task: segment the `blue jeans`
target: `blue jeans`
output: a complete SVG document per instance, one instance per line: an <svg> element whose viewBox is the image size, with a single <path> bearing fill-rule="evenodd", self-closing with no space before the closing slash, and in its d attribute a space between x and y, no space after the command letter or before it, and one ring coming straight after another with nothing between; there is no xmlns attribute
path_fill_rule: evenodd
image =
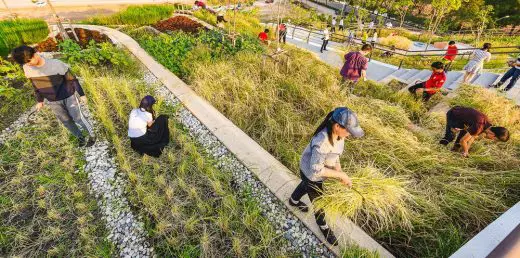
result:
<svg viewBox="0 0 520 258"><path fill-rule="evenodd" d="M508 70L500 80L499 85L501 85L506 82L510 77L511 79L509 83L504 89L506 91L511 89L515 85L518 80L520 76L520 69L518 69L514 67L512 67L512 68Z"/></svg>

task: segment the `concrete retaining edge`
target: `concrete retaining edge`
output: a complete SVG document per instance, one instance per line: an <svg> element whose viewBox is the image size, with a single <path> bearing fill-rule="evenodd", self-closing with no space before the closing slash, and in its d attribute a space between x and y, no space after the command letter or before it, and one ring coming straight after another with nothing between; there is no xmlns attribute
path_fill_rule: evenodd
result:
<svg viewBox="0 0 520 258"><path fill-rule="evenodd" d="M184 107L192 113L214 136L250 170L254 173L259 180L270 189L273 194L282 201L289 210L299 219L332 251L339 257L340 253L339 248L330 246L323 237L312 215L312 211L305 214L288 205L287 201L291 193L300 181L300 179L222 114L211 105L200 97L180 79L156 61L142 49L136 41L127 35L117 30L101 26L76 24L74 27L99 31L108 36L114 43L125 47L140 61L180 100ZM328 220L340 240L340 246L345 246L350 243L354 243L371 251L377 251L381 257L393 257L393 255L347 218L342 218L334 221ZM308 199L304 201L309 203Z"/></svg>

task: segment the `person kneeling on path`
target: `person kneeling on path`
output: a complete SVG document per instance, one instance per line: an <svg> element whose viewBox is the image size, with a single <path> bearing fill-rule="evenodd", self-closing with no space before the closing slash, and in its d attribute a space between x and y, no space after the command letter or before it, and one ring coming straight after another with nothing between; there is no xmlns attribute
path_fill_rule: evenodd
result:
<svg viewBox="0 0 520 258"><path fill-rule="evenodd" d="M520 57L518 57L517 60L508 62L508 65L512 67L506 72L497 84L491 85L491 87L498 88L502 86L509 78L510 82L508 84L502 91L508 91L515 86L516 83L520 77Z"/></svg>
<svg viewBox="0 0 520 258"><path fill-rule="evenodd" d="M153 97L148 95L141 100L139 108L133 109L130 114L129 119L129 124L128 135L131 141L131 147L141 155L146 154L150 156L156 157L160 156L165 146L169 143L169 139L168 116L162 115L156 118L153 106L156 101Z"/></svg>
<svg viewBox="0 0 520 258"><path fill-rule="evenodd" d="M431 67L433 72L428 80L424 82L418 83L408 88L409 92L413 94L417 97L418 94L422 94L423 100L427 101L436 93L441 90L443 85L446 80L446 75L444 71L444 64L439 61L432 63Z"/></svg>
<svg viewBox="0 0 520 258"><path fill-rule="evenodd" d="M50 107L55 115L70 132L78 138L80 146L85 146L90 147L95 143L96 137L91 123L86 119L81 110L80 102L86 103L87 99L82 88L77 79L70 71L69 66L61 61L56 59L49 59L41 57L34 48L24 45L14 49L12 53L13 59L22 66L26 77L30 80L34 88L37 102L37 111L40 111L44 104L44 100L47 100L46 104ZM81 131L77 125L79 125L88 132L89 137L87 142ZM79 101L75 93L80 95Z"/></svg>
<svg viewBox="0 0 520 258"><path fill-rule="evenodd" d="M503 142L508 142L510 134L508 130L503 127L493 126L486 115L472 108L463 107L459 106L455 106L448 111L446 115L447 120L445 132L445 136L438 142L443 145L447 145L454 140L456 132L458 135L453 146L452 151L459 151L462 146L463 150L463 157L469 157L469 150L473 142L477 137L482 136L488 139L495 140L499 140Z"/></svg>
<svg viewBox="0 0 520 258"><path fill-rule="evenodd" d="M298 208L303 212L308 212L308 206L300 199L307 193L311 202L322 195L324 179L331 178L339 179L345 186L352 187L352 182L348 175L342 171L340 163L340 156L343 152L345 138L352 136L356 138L362 137L364 133L358 122L356 114L346 107L339 107L329 113L314 133L310 143L306 147L302 155L300 162L300 176L302 180L292 194L289 200L290 205ZM333 245L337 245L337 240L332 231L326 223L323 210L316 210L314 215L317 223L328 242Z"/></svg>

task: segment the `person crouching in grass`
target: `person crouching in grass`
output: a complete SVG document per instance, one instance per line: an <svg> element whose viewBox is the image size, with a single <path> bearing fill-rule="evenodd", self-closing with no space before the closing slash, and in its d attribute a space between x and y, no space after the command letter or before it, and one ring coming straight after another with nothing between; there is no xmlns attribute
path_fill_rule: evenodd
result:
<svg viewBox="0 0 520 258"><path fill-rule="evenodd" d="M86 103L87 99L82 88L77 79L71 72L69 66L61 61L56 59L49 59L41 57L34 48L24 45L14 49L12 52L13 59L23 67L24 74L31 82L34 88L37 104L37 112L43 108L45 99L47 104L51 109L56 117L79 141L80 146L90 147L95 143L96 137L92 125L83 114L81 108L80 103ZM86 141L81 131L77 125L78 125L88 132L89 136L88 141ZM78 100L76 93L80 96Z"/></svg>
<svg viewBox="0 0 520 258"><path fill-rule="evenodd" d="M458 133L455 143L451 151L459 151L462 146L464 157L468 157L470 148L475 139L479 137L506 142L509 140L510 134L506 128L497 126L492 126L487 116L476 109L458 106L455 106L448 111L446 115L447 120L445 132L445 136L438 142L443 145L447 145L455 139L455 134Z"/></svg>
<svg viewBox="0 0 520 258"><path fill-rule="evenodd" d="M153 97L148 95L141 100L139 107L132 110L129 117L129 124L128 135L130 138L132 150L133 149L141 155L146 154L150 156L157 157L161 155L164 148L169 142L168 116L164 115L156 116L153 107L156 101Z"/></svg>
<svg viewBox="0 0 520 258"><path fill-rule="evenodd" d="M433 62L431 66L432 70L432 73L430 77L427 81L418 83L408 88L409 92L417 97L421 94L424 101L428 101L433 95L440 91L443 85L446 80L446 75L444 71L444 63L437 61L439 62Z"/></svg>
<svg viewBox="0 0 520 258"><path fill-rule="evenodd" d="M331 178L340 180L345 186L352 187L352 182L348 175L342 171L340 163L340 156L343 152L345 138L351 136L357 138L362 137L364 133L358 122L356 114L346 107L340 107L329 113L314 133L310 142L306 147L302 155L300 162L300 176L302 180L292 194L289 200L290 205L298 208L303 212L307 212L308 208L306 204L299 200L307 193L311 202L322 195L324 180ZM317 223L320 229L329 243L333 245L337 245L337 239L325 221L325 215L323 210L316 210L314 215Z"/></svg>

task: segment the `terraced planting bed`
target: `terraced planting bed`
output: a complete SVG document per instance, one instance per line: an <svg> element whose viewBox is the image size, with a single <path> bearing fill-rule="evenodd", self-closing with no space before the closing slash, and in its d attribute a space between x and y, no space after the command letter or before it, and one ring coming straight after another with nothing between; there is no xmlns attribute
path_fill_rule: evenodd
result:
<svg viewBox="0 0 520 258"><path fill-rule="evenodd" d="M129 32L149 54L189 84L192 88L296 174L300 156L313 131L329 111L338 106L348 106L358 113L367 136L363 139L346 141L346 152L342 157L343 170L352 176L357 193L343 187L337 182L327 182L325 197L313 204L325 209L327 213L347 215L395 255L406 257L447 257L516 202L519 195L519 140L518 135L520 112L514 103L485 89L466 86L457 91L458 97L450 100L439 98L426 105L406 94L401 94L389 87L372 83L360 84L353 89L354 95L350 95L340 82L339 71L317 60L310 54L287 45L291 62L287 70L267 59L264 63L263 53L272 53L274 49L258 49L254 38L257 32L247 28L255 28L255 23L242 26L242 46L232 51L220 51L227 47L216 48L203 37L177 33L157 38L143 34ZM432 105L447 100L450 106L461 105L475 107L485 112L497 124L508 127L514 133L509 143L495 143L481 140L473 145L471 158L465 159L458 153L451 152L437 143L444 131L445 114L427 112ZM171 42L182 42L182 51L178 51Z"/></svg>

